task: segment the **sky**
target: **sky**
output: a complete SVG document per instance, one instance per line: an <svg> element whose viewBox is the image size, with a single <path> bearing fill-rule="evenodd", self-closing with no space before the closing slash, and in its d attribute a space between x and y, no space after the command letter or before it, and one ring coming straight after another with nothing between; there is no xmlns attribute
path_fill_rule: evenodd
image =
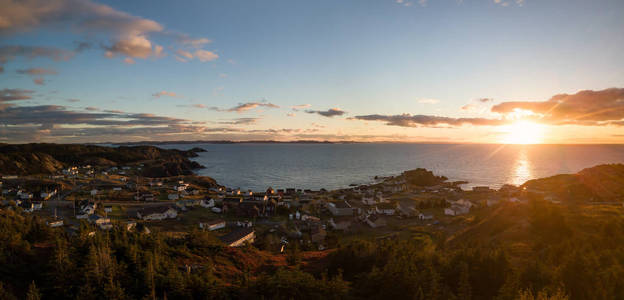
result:
<svg viewBox="0 0 624 300"><path fill-rule="evenodd" d="M301 140L482 143L624 143L624 1L528 0L461 0L223 1L182 1L0 0L0 143L41 142L69 143L192 140Z"/></svg>

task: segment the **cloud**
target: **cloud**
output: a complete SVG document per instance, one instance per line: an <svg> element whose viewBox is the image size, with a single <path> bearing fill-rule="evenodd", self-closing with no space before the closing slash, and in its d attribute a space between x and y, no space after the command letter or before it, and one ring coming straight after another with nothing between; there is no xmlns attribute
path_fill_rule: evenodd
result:
<svg viewBox="0 0 624 300"><path fill-rule="evenodd" d="M504 124L506 120L479 118L454 118L438 116L402 114L400 115L384 115L374 114L372 115L364 115L356 116L350 119L369 121L378 121L385 122L385 124L390 126L411 127L437 127L446 125L449 126L459 126L467 124L479 126L494 126Z"/></svg>
<svg viewBox="0 0 624 300"><path fill-rule="evenodd" d="M157 22L116 10L112 7L87 0L32 0L30 1L11 1L3 6L3 10L0 14L0 33L10 34L42 28L51 28L69 25L74 31L86 33L90 36L102 34L109 36L110 44L102 47L113 54L121 54L129 57L144 58L155 55L156 47L148 37L150 33L163 32L163 26Z"/></svg>
<svg viewBox="0 0 624 300"><path fill-rule="evenodd" d="M87 41L76 42L75 52L80 52L90 48L96 39L105 51L105 56L111 58L119 55L133 59L164 56L164 48L154 43L150 36L157 33L165 37L171 37L178 43L184 46L198 48L210 42L207 38L193 38L188 35L166 31L163 25L155 21L115 9L107 5L96 3L90 0L42 0L12 1L3 1L0 13L0 35L10 35L39 29L70 28L71 32L82 34ZM208 53L199 52L198 56L206 60Z"/></svg>
<svg viewBox="0 0 624 300"><path fill-rule="evenodd" d="M76 102L80 102L80 99L71 98L66 100L69 102L76 103Z"/></svg>
<svg viewBox="0 0 624 300"><path fill-rule="evenodd" d="M28 69L19 69L15 72L22 74L33 76L53 75L59 74L55 70L51 69L39 68L32 68Z"/></svg>
<svg viewBox="0 0 624 300"><path fill-rule="evenodd" d="M219 56L211 51L203 50L200 49L195 51L194 54L195 57L202 62L212 61L217 59Z"/></svg>
<svg viewBox="0 0 624 300"><path fill-rule="evenodd" d="M4 71L4 67L0 65L0 73L3 73Z"/></svg>
<svg viewBox="0 0 624 300"><path fill-rule="evenodd" d="M124 63L129 64L135 64L135 60L131 59L133 58L127 57L124 59Z"/></svg>
<svg viewBox="0 0 624 300"><path fill-rule="evenodd" d="M541 122L551 124L601 125L621 125L624 120L624 88L612 88L598 91L588 90L580 91L574 94L562 94L556 95L545 101L540 102L518 101L503 102L492 107L491 111L499 114L510 115L522 111L531 112Z"/></svg>
<svg viewBox="0 0 624 300"><path fill-rule="evenodd" d="M287 116L290 117L294 117L297 115L294 113L287 113Z"/></svg>
<svg viewBox="0 0 624 300"><path fill-rule="evenodd" d="M43 85L45 84L45 80L42 78L35 78L34 80L33 78L33 83L34 83L38 85Z"/></svg>
<svg viewBox="0 0 624 300"><path fill-rule="evenodd" d="M311 107L311 104L299 104L301 105L297 105L291 106L291 109L294 111L300 111L298 110L303 109Z"/></svg>
<svg viewBox="0 0 624 300"><path fill-rule="evenodd" d="M177 50L176 52L178 55L187 59L191 59L193 58L193 54L190 52L180 49L181 50Z"/></svg>
<svg viewBox="0 0 624 300"><path fill-rule="evenodd" d="M153 94L151 95L156 98L160 98L161 96L178 97L177 93L165 91L161 91Z"/></svg>
<svg viewBox="0 0 624 300"><path fill-rule="evenodd" d="M0 103L3 102L13 101L24 100L32 99L32 94L35 92L31 90L17 89L9 89L5 88L5 89L0 90Z"/></svg>
<svg viewBox="0 0 624 300"><path fill-rule="evenodd" d="M201 49L196 50L192 52L181 49L179 49L174 56L175 59L181 62L186 62L195 58L202 62L206 62L215 60L219 57L216 53L209 51Z"/></svg>
<svg viewBox="0 0 624 300"><path fill-rule="evenodd" d="M435 99L420 99L419 98L418 103L425 104L435 104L439 103L439 100Z"/></svg>
<svg viewBox="0 0 624 300"><path fill-rule="evenodd" d="M248 125L255 124L261 118L236 118L238 119L234 119L227 121L222 121L218 123L222 124L239 125Z"/></svg>
<svg viewBox="0 0 624 300"><path fill-rule="evenodd" d="M235 112L240 113L257 108L258 107L275 108L279 108L279 106L268 102L249 102L245 103L240 103L236 106L228 109L223 109L216 107L212 107L209 109L217 111Z"/></svg>
<svg viewBox="0 0 624 300"><path fill-rule="evenodd" d="M18 57L23 57L28 59L32 59L42 57L48 58L57 61L68 60L74 56L74 52L52 47L24 46L9 45L7 46L0 46L0 64L4 64ZM0 20L2 19L0 15Z"/></svg>
<svg viewBox="0 0 624 300"><path fill-rule="evenodd" d="M313 110L307 110L304 112L311 114L318 114L322 116L328 117L341 116L345 114L346 114L346 112L338 108L332 108L330 109L325 111Z"/></svg>

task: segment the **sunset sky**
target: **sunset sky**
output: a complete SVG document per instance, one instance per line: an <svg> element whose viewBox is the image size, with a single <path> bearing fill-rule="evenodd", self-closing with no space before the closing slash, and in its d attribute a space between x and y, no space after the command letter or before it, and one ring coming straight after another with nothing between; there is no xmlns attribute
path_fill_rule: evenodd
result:
<svg viewBox="0 0 624 300"><path fill-rule="evenodd" d="M297 140L506 143L624 143L624 1L528 0L477 0L227 1L178 1L0 0L0 142L115 142L149 140Z"/></svg>

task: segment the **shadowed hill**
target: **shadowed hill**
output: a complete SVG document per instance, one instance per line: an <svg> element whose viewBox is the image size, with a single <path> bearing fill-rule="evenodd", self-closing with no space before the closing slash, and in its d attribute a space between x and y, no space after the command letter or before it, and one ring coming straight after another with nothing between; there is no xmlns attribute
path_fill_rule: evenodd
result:
<svg viewBox="0 0 624 300"><path fill-rule="evenodd" d="M197 163L188 159L198 155L195 153L203 150L195 149L187 151L162 149L154 146L112 147L72 144L24 144L20 145L6 144L0 144L0 174L11 175L48 174L58 173L61 169L71 166L91 165L97 167L108 167L144 163L143 175L150 177L160 177L192 174L193 169L203 168Z"/></svg>
<svg viewBox="0 0 624 300"><path fill-rule="evenodd" d="M575 174L562 174L540 179L530 180L521 186L530 191L547 191L560 199L571 201L615 201L624 199L624 164L605 164L585 169Z"/></svg>

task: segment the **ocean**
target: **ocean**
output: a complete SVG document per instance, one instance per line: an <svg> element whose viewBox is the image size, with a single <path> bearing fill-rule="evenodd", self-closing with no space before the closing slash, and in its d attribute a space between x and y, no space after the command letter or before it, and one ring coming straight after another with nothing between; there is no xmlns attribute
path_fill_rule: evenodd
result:
<svg viewBox="0 0 624 300"><path fill-rule="evenodd" d="M482 144L401 144L379 143L345 144L256 144L252 143L224 144L199 143L195 144L176 144L158 145L159 147L185 150L195 147L206 149L193 159L207 168L197 170L197 174L213 177L218 183L229 187L261 191L267 188L335 189L347 187L351 184L362 184L374 182L376 176L386 176L397 175L406 170L424 168L431 170L437 175L443 175L452 180L461 180L469 182L463 188L484 185L496 188L506 183L518 185L528 180L564 173L575 173L585 168L608 163L624 163L624 145L504 145Z"/></svg>

